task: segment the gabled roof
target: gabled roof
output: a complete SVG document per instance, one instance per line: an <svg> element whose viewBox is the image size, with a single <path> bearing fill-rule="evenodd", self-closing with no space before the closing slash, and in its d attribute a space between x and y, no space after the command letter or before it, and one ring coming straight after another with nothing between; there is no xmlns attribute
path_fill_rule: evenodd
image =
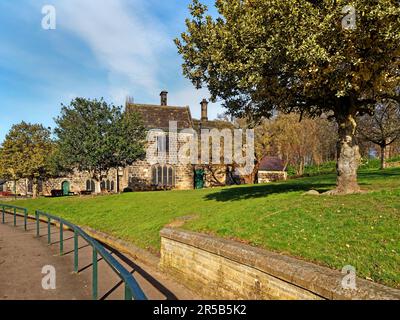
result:
<svg viewBox="0 0 400 320"><path fill-rule="evenodd" d="M201 129L220 129L218 130L227 129L234 129L234 126L232 122L221 120L201 121L202 120L193 119L194 130L198 131Z"/></svg>
<svg viewBox="0 0 400 320"><path fill-rule="evenodd" d="M265 156L260 162L259 170L262 171L284 171L285 169L284 161L278 157L269 156Z"/></svg>
<svg viewBox="0 0 400 320"><path fill-rule="evenodd" d="M162 129L164 130L169 128L169 121L176 121L178 125L178 129L182 129L193 128L193 123L189 107L170 106L166 106L143 104L134 104L128 103L126 106L126 111L138 112L141 116L145 126L148 129Z"/></svg>

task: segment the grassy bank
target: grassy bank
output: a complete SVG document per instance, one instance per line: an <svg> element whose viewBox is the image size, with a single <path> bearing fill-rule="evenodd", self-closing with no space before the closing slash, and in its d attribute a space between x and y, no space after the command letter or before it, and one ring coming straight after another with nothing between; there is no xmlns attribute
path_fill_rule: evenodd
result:
<svg viewBox="0 0 400 320"><path fill-rule="evenodd" d="M65 198L26 200L16 201L17 205L26 207L32 212L37 208L63 217L77 224L88 226L130 241L141 247L158 253L159 247L159 231L163 226L181 220L185 221L183 228L238 240L257 246L288 254L334 268L339 269L348 264L356 267L358 275L400 289L400 169L390 169L383 171L368 169L362 169L358 178L362 188L371 192L365 194L335 197L323 196L303 196L303 192L313 189L324 191L334 186L335 180L334 174L312 177L265 185L243 186L200 190L138 193L131 193L119 195L81 198L75 197Z"/></svg>

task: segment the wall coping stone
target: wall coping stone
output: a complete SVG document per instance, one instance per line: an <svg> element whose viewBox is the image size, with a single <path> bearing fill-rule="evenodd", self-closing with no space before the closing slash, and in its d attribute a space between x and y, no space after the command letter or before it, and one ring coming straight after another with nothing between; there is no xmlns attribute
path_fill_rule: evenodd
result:
<svg viewBox="0 0 400 320"><path fill-rule="evenodd" d="M357 289L353 290L345 289L341 286L341 282L344 276L340 271L321 266L292 257L233 241L195 232L172 228L165 228L160 231L161 237L182 243L217 255L259 270L279 279L295 285L330 300L400 300L400 290L362 279L357 277L356 281Z"/></svg>

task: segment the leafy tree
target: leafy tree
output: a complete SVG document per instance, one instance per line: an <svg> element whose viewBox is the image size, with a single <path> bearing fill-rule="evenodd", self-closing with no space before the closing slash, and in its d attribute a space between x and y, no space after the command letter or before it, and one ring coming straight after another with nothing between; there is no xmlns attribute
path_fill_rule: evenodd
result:
<svg viewBox="0 0 400 320"><path fill-rule="evenodd" d="M332 146L337 139L332 128L333 124L327 120L320 118L317 119L303 118L301 122L298 115L294 114L287 115L283 114L279 114L271 125L270 131L272 132L273 136L272 146L275 153L280 155L285 162L286 166L290 165L295 168L297 175L304 175L305 166L313 164L320 165L322 162L332 160Z"/></svg>
<svg viewBox="0 0 400 320"><path fill-rule="evenodd" d="M115 148L114 155L114 162L119 166L124 166L131 165L135 161L144 155L144 141L146 137L146 131L139 114L130 110L129 112L119 114L118 119L114 128L114 137L115 141L114 144Z"/></svg>
<svg viewBox="0 0 400 320"><path fill-rule="evenodd" d="M387 148L400 138L400 110L398 104L389 100L377 105L374 113L372 116L366 115L360 118L358 131L363 138L379 146L380 147L381 161L381 169L386 168Z"/></svg>
<svg viewBox="0 0 400 320"><path fill-rule="evenodd" d="M58 138L59 154L58 159L62 159L62 167L66 167L71 170L76 169L83 171L88 171L95 180L100 183L103 176L107 175L109 170L120 166L124 166L133 162L144 154L143 143L145 136L145 131L139 116L134 112L123 113L121 108L107 103L103 100L77 98L71 102L69 106L62 105L61 114L55 121L57 125L55 132Z"/></svg>
<svg viewBox="0 0 400 320"><path fill-rule="evenodd" d="M357 116L371 111L371 105L383 98L392 97L398 99L396 91L400 78L399 66L400 60L400 8L398 0L353 0L350 7L346 7L349 1L341 0L306 1L302 0L216 0L219 17L215 19L207 14L207 7L197 0L193 0L190 9L191 19L186 20L187 29L176 42L178 49L184 60L183 73L198 88L207 85L213 100L222 99L230 114L238 116L249 113L254 117L271 116L276 109L285 112L295 112L313 117L328 114L337 121L339 138L337 156L337 188L330 193L358 193L357 173L360 159L359 150L355 136ZM355 8L355 17L351 14Z"/></svg>
<svg viewBox="0 0 400 320"><path fill-rule="evenodd" d="M273 124L274 120L263 118L257 121L256 121L250 117L244 118L238 118L234 120L236 126L243 130L250 129L254 129L254 156L255 162L253 172L249 175L242 177L246 184L252 184L257 182L257 173L259 170L260 163L263 158L267 155L270 150L272 140L274 134L271 129Z"/></svg>
<svg viewBox="0 0 400 320"><path fill-rule="evenodd" d="M49 157L53 152L54 148L54 144L51 138L51 131L39 124L33 124L22 122L13 126L7 135L0 149L0 176L7 179L16 181L23 178L28 179L33 182L33 197L36 197L38 193L38 179L46 177L50 171Z"/></svg>

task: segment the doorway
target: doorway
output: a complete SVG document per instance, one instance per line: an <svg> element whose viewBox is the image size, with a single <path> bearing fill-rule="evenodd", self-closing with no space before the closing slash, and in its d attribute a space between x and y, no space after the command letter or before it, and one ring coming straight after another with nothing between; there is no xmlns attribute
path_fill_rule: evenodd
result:
<svg viewBox="0 0 400 320"><path fill-rule="evenodd" d="M63 197L64 196L68 196L70 192L70 183L68 181L64 181L62 184Z"/></svg>

